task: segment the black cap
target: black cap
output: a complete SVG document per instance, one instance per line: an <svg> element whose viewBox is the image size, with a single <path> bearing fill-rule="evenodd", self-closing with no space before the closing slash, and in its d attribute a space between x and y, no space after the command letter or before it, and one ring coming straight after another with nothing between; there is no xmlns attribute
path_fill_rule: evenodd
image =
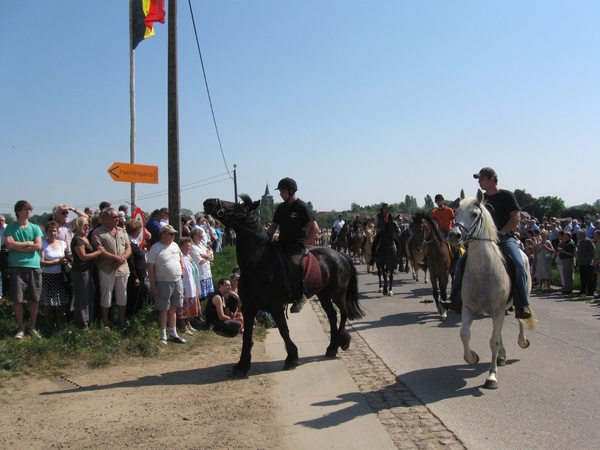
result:
<svg viewBox="0 0 600 450"><path fill-rule="evenodd" d="M297 191L298 190L296 182L291 178L287 177L280 180L276 189L277 190L281 190L281 189Z"/></svg>
<svg viewBox="0 0 600 450"><path fill-rule="evenodd" d="M498 177L494 169L490 167L485 167L478 171L480 172L475 174L472 176L476 179L480 178L482 176L487 178L494 177L497 179Z"/></svg>

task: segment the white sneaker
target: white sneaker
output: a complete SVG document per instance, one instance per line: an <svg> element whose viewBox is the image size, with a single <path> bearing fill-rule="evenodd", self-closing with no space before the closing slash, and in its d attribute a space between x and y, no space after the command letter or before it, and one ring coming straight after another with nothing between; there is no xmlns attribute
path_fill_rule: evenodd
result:
<svg viewBox="0 0 600 450"><path fill-rule="evenodd" d="M167 345L167 338L165 337L161 337L160 342L165 345Z"/></svg>
<svg viewBox="0 0 600 450"><path fill-rule="evenodd" d="M39 332L35 329L30 329L29 332L29 334L33 337L40 339L41 339L41 336Z"/></svg>
<svg viewBox="0 0 600 450"><path fill-rule="evenodd" d="M15 338L15 339L19 339L20 340L24 338L24 330L20 330L16 333Z"/></svg>

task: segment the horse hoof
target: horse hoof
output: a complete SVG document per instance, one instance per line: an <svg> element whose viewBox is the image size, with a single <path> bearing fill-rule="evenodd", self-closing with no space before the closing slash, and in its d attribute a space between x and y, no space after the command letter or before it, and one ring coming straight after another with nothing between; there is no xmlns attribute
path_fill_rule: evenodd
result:
<svg viewBox="0 0 600 450"><path fill-rule="evenodd" d="M493 380L486 380L486 381L483 386L484 389L498 389L498 385L497 381Z"/></svg>
<svg viewBox="0 0 600 450"><path fill-rule="evenodd" d="M506 358L497 358L497 366L506 366Z"/></svg>
<svg viewBox="0 0 600 450"><path fill-rule="evenodd" d="M521 348L524 349L528 348L530 346L530 342L527 338L525 341L519 341L518 343Z"/></svg>
<svg viewBox="0 0 600 450"><path fill-rule="evenodd" d="M299 364L299 362L297 361L286 361L284 365L282 370L287 371L296 369Z"/></svg>
<svg viewBox="0 0 600 450"><path fill-rule="evenodd" d="M329 348L326 352L325 357L332 358L338 357L337 356L337 351L335 350L329 350Z"/></svg>
<svg viewBox="0 0 600 450"><path fill-rule="evenodd" d="M445 321L447 318L447 312L443 311L445 312L440 316L440 321Z"/></svg>
<svg viewBox="0 0 600 450"><path fill-rule="evenodd" d="M230 375L233 378L241 378L245 377L249 369L243 369L235 367L234 367Z"/></svg>
<svg viewBox="0 0 600 450"><path fill-rule="evenodd" d="M391 291L389 291L387 295L389 296L393 296L393 292Z"/></svg>
<svg viewBox="0 0 600 450"><path fill-rule="evenodd" d="M383 289L381 288L377 291L380 293L384 292L383 291Z"/></svg>

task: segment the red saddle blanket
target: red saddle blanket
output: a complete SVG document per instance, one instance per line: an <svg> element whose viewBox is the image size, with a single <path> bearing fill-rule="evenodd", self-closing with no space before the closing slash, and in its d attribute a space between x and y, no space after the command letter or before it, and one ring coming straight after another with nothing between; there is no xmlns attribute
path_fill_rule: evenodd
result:
<svg viewBox="0 0 600 450"><path fill-rule="evenodd" d="M314 289L319 289L323 287L322 275L320 266L316 257L310 252L308 252L307 256L302 259L302 263L304 270L303 284L307 290ZM291 284L287 270L284 270L284 286L286 290L291 291ZM285 268L284 256L279 253L280 261Z"/></svg>
<svg viewBox="0 0 600 450"><path fill-rule="evenodd" d="M306 289L317 289L323 287L322 275L320 266L316 257L309 251L308 254L302 261L304 269L304 276L303 281Z"/></svg>

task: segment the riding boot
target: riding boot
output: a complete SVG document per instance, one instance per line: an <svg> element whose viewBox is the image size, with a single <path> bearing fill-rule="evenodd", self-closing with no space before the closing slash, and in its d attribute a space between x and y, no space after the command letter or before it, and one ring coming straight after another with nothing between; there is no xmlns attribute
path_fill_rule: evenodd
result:
<svg viewBox="0 0 600 450"><path fill-rule="evenodd" d="M291 313L296 313L300 312L307 300L304 290L303 281L303 268L302 263L298 265L292 265L291 269L292 277L292 292L293 304L290 310Z"/></svg>

